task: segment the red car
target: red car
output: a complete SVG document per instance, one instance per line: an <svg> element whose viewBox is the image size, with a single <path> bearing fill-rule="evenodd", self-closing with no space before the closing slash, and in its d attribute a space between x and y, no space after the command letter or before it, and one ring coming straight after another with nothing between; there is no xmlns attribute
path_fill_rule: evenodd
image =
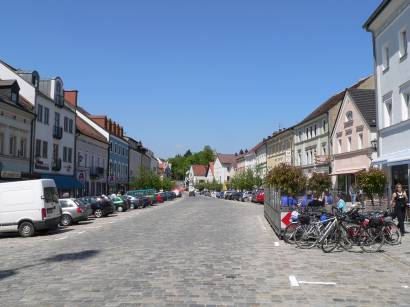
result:
<svg viewBox="0 0 410 307"><path fill-rule="evenodd" d="M155 195L157 196L156 197L157 203L164 203L164 200L159 193Z"/></svg>
<svg viewBox="0 0 410 307"><path fill-rule="evenodd" d="M262 190L258 192L256 196L256 202L262 204L264 204L264 191Z"/></svg>

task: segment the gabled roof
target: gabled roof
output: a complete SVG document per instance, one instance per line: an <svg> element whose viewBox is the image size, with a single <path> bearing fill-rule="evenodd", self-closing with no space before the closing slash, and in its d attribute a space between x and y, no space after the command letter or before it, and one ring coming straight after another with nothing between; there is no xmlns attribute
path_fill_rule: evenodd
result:
<svg viewBox="0 0 410 307"><path fill-rule="evenodd" d="M320 116L331 110L334 107L340 102L343 100L347 89L344 90L336 94L331 97L317 108L311 113L303 120L298 124L302 124ZM348 88L349 89L357 88L358 87L372 77L373 76L369 76L369 77L363 79L359 81L355 84Z"/></svg>
<svg viewBox="0 0 410 307"><path fill-rule="evenodd" d="M222 164L232 165L234 168L236 165L236 158L238 157L233 154L225 154L217 153L217 157L221 163Z"/></svg>
<svg viewBox="0 0 410 307"><path fill-rule="evenodd" d="M207 175L207 173L208 167L204 165L193 165L191 166L193 170L194 176L199 177L197 176L206 177Z"/></svg>
<svg viewBox="0 0 410 307"><path fill-rule="evenodd" d="M368 30L370 26L373 22L384 9L391 1L392 0L383 0L381 3L372 14L368 19L363 26L364 29Z"/></svg>
<svg viewBox="0 0 410 307"><path fill-rule="evenodd" d="M76 116L76 125L77 131L84 135L92 138L98 141L108 144L106 138L90 125L78 116Z"/></svg>
<svg viewBox="0 0 410 307"><path fill-rule="evenodd" d="M364 118L369 126L370 127L376 127L376 97L375 90L369 89L349 89L348 92Z"/></svg>

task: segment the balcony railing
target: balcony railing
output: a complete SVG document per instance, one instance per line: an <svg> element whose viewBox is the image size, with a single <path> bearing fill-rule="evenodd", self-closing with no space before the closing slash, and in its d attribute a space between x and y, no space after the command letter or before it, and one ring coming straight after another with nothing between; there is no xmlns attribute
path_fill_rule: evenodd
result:
<svg viewBox="0 0 410 307"><path fill-rule="evenodd" d="M54 126L53 129L53 137L56 139L61 139L63 134L63 130L62 127L56 126Z"/></svg>
<svg viewBox="0 0 410 307"><path fill-rule="evenodd" d="M55 100L55 105L60 108L64 107L64 96L62 95L56 95Z"/></svg>
<svg viewBox="0 0 410 307"><path fill-rule="evenodd" d="M52 163L52 170L55 171L60 171L62 166L61 159L59 158L55 159L54 159Z"/></svg>

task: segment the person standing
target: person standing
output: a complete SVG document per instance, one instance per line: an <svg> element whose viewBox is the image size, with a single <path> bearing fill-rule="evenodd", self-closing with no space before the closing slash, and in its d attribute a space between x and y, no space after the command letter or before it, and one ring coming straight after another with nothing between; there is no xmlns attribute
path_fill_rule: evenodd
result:
<svg viewBox="0 0 410 307"><path fill-rule="evenodd" d="M395 192L393 193L392 198L391 204L393 209L394 216L397 217L398 221L398 226L402 235L402 237L405 233L404 218L405 220L406 209L408 201L408 197L406 193L403 189L401 184L397 184L395 188Z"/></svg>

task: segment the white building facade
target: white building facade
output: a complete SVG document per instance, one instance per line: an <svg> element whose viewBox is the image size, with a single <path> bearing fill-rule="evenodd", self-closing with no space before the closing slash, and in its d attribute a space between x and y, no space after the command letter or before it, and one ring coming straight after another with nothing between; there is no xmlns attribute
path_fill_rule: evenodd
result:
<svg viewBox="0 0 410 307"><path fill-rule="evenodd" d="M410 61L408 52L410 48L409 44L410 32L410 1L404 0L385 1L380 5L364 25L365 29L373 34L373 44L374 64L376 79L377 118L378 134L378 158L372 163L386 170L389 176L388 194L390 195L396 183L401 183L408 192L409 187L410 143Z"/></svg>
<svg viewBox="0 0 410 307"><path fill-rule="evenodd" d="M237 157L233 154L221 154L217 153L216 158L214 165L214 175L216 182L224 184L229 183L235 174L236 160ZM226 188L226 186L223 187Z"/></svg>

